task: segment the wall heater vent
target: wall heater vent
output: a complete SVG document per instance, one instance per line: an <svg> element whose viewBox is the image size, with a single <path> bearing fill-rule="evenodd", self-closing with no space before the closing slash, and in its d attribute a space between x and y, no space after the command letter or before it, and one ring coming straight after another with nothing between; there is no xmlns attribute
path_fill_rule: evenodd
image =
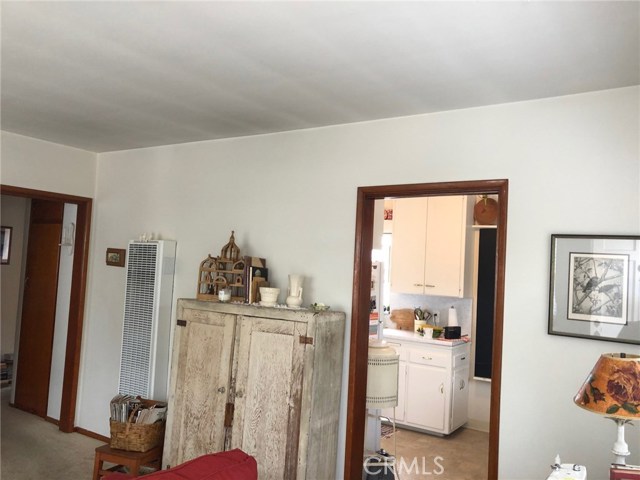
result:
<svg viewBox="0 0 640 480"><path fill-rule="evenodd" d="M171 331L171 309L172 305L176 242L167 240L145 242L133 241L129 242L126 261L126 280L123 331L119 386L119 393L140 396L157 400L166 400L168 387L169 365L169 350Z"/></svg>

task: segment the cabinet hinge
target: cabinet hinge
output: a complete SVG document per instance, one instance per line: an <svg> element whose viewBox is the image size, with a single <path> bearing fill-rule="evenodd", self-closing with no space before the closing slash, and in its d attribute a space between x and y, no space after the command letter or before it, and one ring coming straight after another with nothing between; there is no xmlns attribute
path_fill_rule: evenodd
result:
<svg viewBox="0 0 640 480"><path fill-rule="evenodd" d="M224 426L227 427L231 427L233 423L234 409L234 404L232 403L227 403L225 406L225 411Z"/></svg>
<svg viewBox="0 0 640 480"><path fill-rule="evenodd" d="M182 320L178 319L177 321L177 325L182 327L186 327L187 323L187 321L186 320Z"/></svg>
<svg viewBox="0 0 640 480"><path fill-rule="evenodd" d="M299 335L299 342L302 344L306 344L313 345L313 337Z"/></svg>

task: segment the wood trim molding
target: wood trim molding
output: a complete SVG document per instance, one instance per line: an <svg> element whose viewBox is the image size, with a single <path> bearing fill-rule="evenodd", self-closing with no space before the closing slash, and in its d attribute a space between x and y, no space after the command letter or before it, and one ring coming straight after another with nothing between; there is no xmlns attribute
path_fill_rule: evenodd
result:
<svg viewBox="0 0 640 480"><path fill-rule="evenodd" d="M401 197L488 194L499 194L499 207L496 260L496 287L493 350L493 365L491 391L488 480L498 479L500 404L504 298L508 189L508 179L491 180L394 185L359 187L357 193L355 245L349 372L344 477L352 479L361 478L364 442L366 408L365 403L367 376L368 336L369 290L371 271L371 251L373 244L373 223L375 200L387 197Z"/></svg>
<svg viewBox="0 0 640 480"><path fill-rule="evenodd" d="M106 443L110 443L110 438L96 433L79 427L76 427L73 431L88 437L102 441Z"/></svg>
<svg viewBox="0 0 640 480"><path fill-rule="evenodd" d="M0 194L9 195L34 199L55 200L78 205L76 227L75 250L72 271L72 282L70 296L70 307L65 359L59 427L61 431L68 433L73 432L74 428L80 360L82 331L83 327L89 251L92 208L92 199L90 198L0 184Z"/></svg>
<svg viewBox="0 0 640 480"><path fill-rule="evenodd" d="M79 204L80 203L92 202L91 198L52 192L38 190L2 184L0 187L0 194L5 195L11 195L21 197L33 198L45 200L52 200L63 201L67 203Z"/></svg>

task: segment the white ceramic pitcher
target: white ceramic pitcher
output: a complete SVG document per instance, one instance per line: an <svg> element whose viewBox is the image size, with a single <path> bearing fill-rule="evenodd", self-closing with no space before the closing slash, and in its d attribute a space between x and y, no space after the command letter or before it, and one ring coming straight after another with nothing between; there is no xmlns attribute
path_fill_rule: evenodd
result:
<svg viewBox="0 0 640 480"><path fill-rule="evenodd" d="M286 300L287 307L300 307L302 304L302 294L303 290L302 286L304 281L304 276L297 274L289 274L289 295Z"/></svg>

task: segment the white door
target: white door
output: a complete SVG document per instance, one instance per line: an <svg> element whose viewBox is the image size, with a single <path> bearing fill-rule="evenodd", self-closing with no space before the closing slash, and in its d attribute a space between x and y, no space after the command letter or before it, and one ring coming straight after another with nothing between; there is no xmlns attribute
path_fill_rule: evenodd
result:
<svg viewBox="0 0 640 480"><path fill-rule="evenodd" d="M466 196L444 196L442 197L429 197L428 202L425 255L424 293L428 295L461 296L462 292L464 265L464 243L465 237L464 212Z"/></svg>
<svg viewBox="0 0 640 480"><path fill-rule="evenodd" d="M239 349L236 356L235 376L235 407L230 448L239 448L256 458L259 478L263 480L278 479L295 479L297 470L305 344L299 338L306 335L306 323L247 317L240 316Z"/></svg>
<svg viewBox="0 0 640 480"><path fill-rule="evenodd" d="M395 292L423 294L425 254L427 198L407 198L394 200L393 232L392 239L390 272L391 290Z"/></svg>
<svg viewBox="0 0 640 480"><path fill-rule="evenodd" d="M408 364L407 376L406 422L429 429L442 431L444 429L445 409L448 376L445 368L424 365Z"/></svg>

